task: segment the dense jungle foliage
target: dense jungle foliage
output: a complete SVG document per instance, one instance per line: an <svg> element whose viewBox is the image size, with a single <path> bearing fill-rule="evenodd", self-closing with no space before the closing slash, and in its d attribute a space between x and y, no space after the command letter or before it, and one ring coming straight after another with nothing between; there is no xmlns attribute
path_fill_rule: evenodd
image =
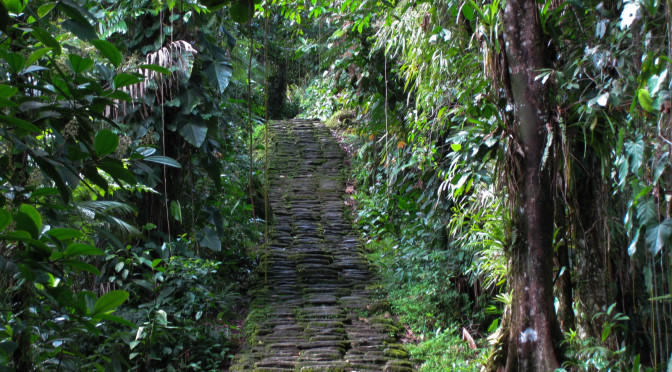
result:
<svg viewBox="0 0 672 372"><path fill-rule="evenodd" d="M224 370L242 339L240 321L245 311L245 291L254 275L264 237L264 125L267 120L299 116L325 119L352 155L349 205L381 280L380 292L406 327L407 346L415 364L423 371L465 370L672 371L672 162L671 79L672 35L671 0L501 0L488 1L287 0L269 1L232 0L0 0L0 318L0 370Z"/></svg>

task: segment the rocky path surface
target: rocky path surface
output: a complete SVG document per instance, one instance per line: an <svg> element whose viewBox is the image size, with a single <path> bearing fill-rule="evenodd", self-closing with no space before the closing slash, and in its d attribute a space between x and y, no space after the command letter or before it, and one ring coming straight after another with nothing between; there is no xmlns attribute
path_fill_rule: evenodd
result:
<svg viewBox="0 0 672 372"><path fill-rule="evenodd" d="M273 146L269 149L271 165L269 171L270 185L269 198L273 216L271 239L268 249L267 272L260 271L262 279L267 274L267 284L256 293L250 309L250 318L255 327L247 349L236 355L231 371L413 371L406 352L396 339L399 329L393 320L384 315L372 316L372 309L379 308L381 304L375 302L370 288L372 276L363 257L356 233L345 219L343 197L345 186L342 173L343 153L327 128L319 122L306 120L273 122L271 132Z"/></svg>

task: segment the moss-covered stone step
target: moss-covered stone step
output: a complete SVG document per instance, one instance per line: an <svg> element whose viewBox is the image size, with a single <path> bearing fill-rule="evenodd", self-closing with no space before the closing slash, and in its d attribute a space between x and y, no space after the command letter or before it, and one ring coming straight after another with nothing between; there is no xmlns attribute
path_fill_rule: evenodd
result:
<svg viewBox="0 0 672 372"><path fill-rule="evenodd" d="M269 179L271 187L269 195L273 216L269 245L266 249L265 266L261 265L258 275L266 284L251 292L251 310L246 327L250 342L245 349L235 357L231 371L321 371L325 372L406 371L413 370L407 353L395 336L400 330L393 320L382 317L368 317L364 314L389 311L387 302L373 300L372 279L359 238L345 217L344 194L345 183L342 174L343 153L324 125L310 120L274 121L271 130L272 144L270 158Z"/></svg>

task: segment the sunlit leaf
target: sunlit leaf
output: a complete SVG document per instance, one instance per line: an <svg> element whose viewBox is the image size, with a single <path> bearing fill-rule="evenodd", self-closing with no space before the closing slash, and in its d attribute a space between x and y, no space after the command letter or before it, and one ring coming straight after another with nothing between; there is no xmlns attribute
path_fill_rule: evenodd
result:
<svg viewBox="0 0 672 372"><path fill-rule="evenodd" d="M107 129L103 129L98 132L95 137L94 144L94 148L98 156L103 157L110 154L114 152L118 146L119 142L119 138L118 135Z"/></svg>
<svg viewBox="0 0 672 372"><path fill-rule="evenodd" d="M114 311L118 307L129 298L129 294L127 291L119 290L115 290L107 293L102 296L95 302L91 315L92 319L100 315Z"/></svg>
<svg viewBox="0 0 672 372"><path fill-rule="evenodd" d="M101 53L114 67L118 67L121 63L122 59L122 56L118 49L114 45L109 42L99 39L95 39L90 41Z"/></svg>

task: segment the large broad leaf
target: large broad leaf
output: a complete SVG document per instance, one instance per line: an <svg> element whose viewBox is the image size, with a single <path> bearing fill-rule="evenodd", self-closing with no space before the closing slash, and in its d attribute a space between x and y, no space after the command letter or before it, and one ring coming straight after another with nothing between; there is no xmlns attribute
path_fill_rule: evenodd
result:
<svg viewBox="0 0 672 372"><path fill-rule="evenodd" d="M7 228L12 221L12 218L10 213L4 209L0 209L0 231L2 231Z"/></svg>
<svg viewBox="0 0 672 372"><path fill-rule="evenodd" d="M252 0L237 0L230 8L230 13L231 17L235 22L242 23L247 23L252 18L254 11L254 5Z"/></svg>
<svg viewBox="0 0 672 372"><path fill-rule="evenodd" d="M94 63L92 59L88 58L82 57L76 54L69 54L68 57L70 64L71 68L75 74L79 74L87 70L92 67Z"/></svg>
<svg viewBox="0 0 672 372"><path fill-rule="evenodd" d="M107 173L114 178L120 180L127 182L129 184L134 185L136 182L135 178L129 170L124 167L123 163L115 159L106 158L98 164L98 167Z"/></svg>
<svg viewBox="0 0 672 372"><path fill-rule="evenodd" d="M69 31L76 36L81 39L85 41L91 41L98 38L96 31L88 22L84 23L78 21L73 19L69 19L62 23L62 27Z"/></svg>
<svg viewBox="0 0 672 372"><path fill-rule="evenodd" d="M124 302L128 299L129 295L128 291L119 290L115 290L107 293L100 297L95 303L90 317L94 318L99 316L113 311Z"/></svg>
<svg viewBox="0 0 672 372"><path fill-rule="evenodd" d="M136 328L137 330L138 326L137 325L121 317L116 316L108 314L98 314L97 318L114 322L119 324L128 326L132 328Z"/></svg>
<svg viewBox="0 0 672 372"><path fill-rule="evenodd" d="M84 233L79 230L72 229L68 228L52 228L45 233L60 241L64 240L75 239L80 239L84 237Z"/></svg>
<svg viewBox="0 0 672 372"><path fill-rule="evenodd" d="M232 76L233 71L233 67L230 63L226 61L217 60L210 63L208 63L204 70L205 75L208 77L212 84L216 84L219 89L219 93L223 93L228 86Z"/></svg>
<svg viewBox="0 0 672 372"><path fill-rule="evenodd" d="M88 256L89 255L103 255L104 253L98 248L88 244L80 243L71 243L66 249L64 253L64 257Z"/></svg>
<svg viewBox="0 0 672 372"><path fill-rule="evenodd" d="M106 129L104 129L99 131L96 135L94 142L94 148L99 157L103 157L110 154L114 152L118 146L119 140L118 135Z"/></svg>
<svg viewBox="0 0 672 372"><path fill-rule="evenodd" d="M207 133L207 126L199 124L193 122L187 124L183 126L179 129L179 133L183 136L185 140L194 146L198 148L202 145L205 140Z"/></svg>
<svg viewBox="0 0 672 372"><path fill-rule="evenodd" d="M205 247L217 252L221 251L221 242L215 230L209 227L205 227L200 233L201 237L198 243L203 247Z"/></svg>
<svg viewBox="0 0 672 372"><path fill-rule="evenodd" d="M61 54L61 46L59 42L47 31L41 28L32 26L32 35L46 47L52 48L55 54Z"/></svg>
<svg viewBox="0 0 672 372"><path fill-rule="evenodd" d="M646 241L647 245L651 254L655 256L656 254L660 252L662 248L668 244L672 233L672 218L667 218L661 223L655 226L647 228Z"/></svg>
<svg viewBox="0 0 672 372"><path fill-rule="evenodd" d="M143 81L144 79L140 77L125 73L120 73L115 76L113 80L115 89L118 89L122 87L128 86L131 85L136 84Z"/></svg>
<svg viewBox="0 0 672 372"><path fill-rule="evenodd" d="M16 229L26 231L31 235L32 238L37 239L41 230L42 226L42 219L38 211L31 205L26 204L22 204L14 219L16 224Z"/></svg>
<svg viewBox="0 0 672 372"><path fill-rule="evenodd" d="M42 171L54 181L63 201L67 204L70 200L72 191L65 183L62 176L50 162L49 158L38 156L33 153L35 161L39 166Z"/></svg>
<svg viewBox="0 0 672 372"><path fill-rule="evenodd" d="M178 162L174 159L169 157L156 155L152 155L154 156L149 156L143 159L146 161L152 162L168 166L177 168L181 168L181 166L179 162Z"/></svg>
<svg viewBox="0 0 672 372"><path fill-rule="evenodd" d="M95 39L90 41L101 53L114 67L118 67L121 63L122 59L122 56L118 49L112 44L106 41L98 39Z"/></svg>
<svg viewBox="0 0 672 372"><path fill-rule="evenodd" d="M18 15L18 14L22 13L26 5L27 1L23 0L2 0L2 4L5 8L7 10L10 12Z"/></svg>
<svg viewBox="0 0 672 372"><path fill-rule="evenodd" d="M7 25L9 25L11 21L7 10L1 2L0 3L0 31L5 32L6 34L7 29Z"/></svg>

